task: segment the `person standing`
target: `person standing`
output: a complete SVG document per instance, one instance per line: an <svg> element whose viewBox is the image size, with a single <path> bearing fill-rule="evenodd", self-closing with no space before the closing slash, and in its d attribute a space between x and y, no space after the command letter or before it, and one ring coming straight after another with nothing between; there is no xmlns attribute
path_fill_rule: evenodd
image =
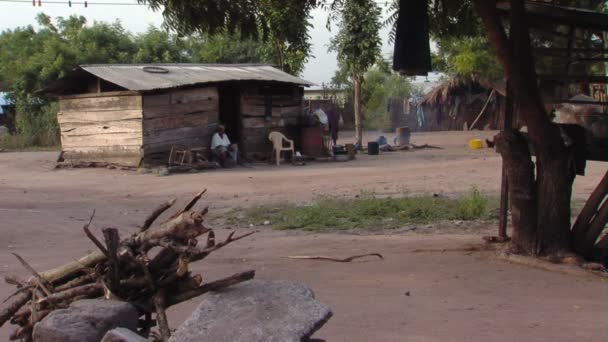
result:
<svg viewBox="0 0 608 342"><path fill-rule="evenodd" d="M326 112L328 119L328 126L331 137L332 140L334 145L337 145L338 134L339 128L339 116L334 109L331 109Z"/></svg>

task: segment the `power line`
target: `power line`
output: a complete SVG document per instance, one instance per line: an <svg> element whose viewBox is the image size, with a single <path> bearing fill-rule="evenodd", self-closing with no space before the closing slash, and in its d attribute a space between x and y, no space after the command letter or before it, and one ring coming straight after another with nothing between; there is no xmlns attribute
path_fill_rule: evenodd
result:
<svg viewBox="0 0 608 342"><path fill-rule="evenodd" d="M0 0L0 3L23 3L32 4L35 6L39 6L47 4L56 5L67 5L71 8L71 5L93 5L126 6L146 6L146 4L134 2L129 3L119 2L108 2L86 1L72 1L42 0ZM388 6L392 2L389 0L375 0L375 2L380 5Z"/></svg>
<svg viewBox="0 0 608 342"><path fill-rule="evenodd" d="M145 4L134 2L127 3L123 2L108 2L86 1L75 1L67 0L69 1L46 0L0 0L0 3L24 3L31 4L36 7L41 7L48 4L51 5L62 5L70 7L73 5L83 5L86 7L93 5L96 6L147 6Z"/></svg>

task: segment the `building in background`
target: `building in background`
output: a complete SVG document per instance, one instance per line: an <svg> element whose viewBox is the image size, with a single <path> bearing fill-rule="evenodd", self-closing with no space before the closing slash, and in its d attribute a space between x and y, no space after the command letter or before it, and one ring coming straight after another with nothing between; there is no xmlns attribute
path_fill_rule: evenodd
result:
<svg viewBox="0 0 608 342"><path fill-rule="evenodd" d="M196 148L209 149L211 138L220 123L224 125L231 141L236 143L246 157L268 156L273 148L268 138L270 131L280 131L297 140L299 129L305 121L302 101L305 87L313 84L267 65L172 64L142 65L83 65L67 76L48 87L45 92L59 96L59 109L57 116L60 127L63 156L66 161L89 162L103 162L129 166L166 164L171 148Z"/></svg>

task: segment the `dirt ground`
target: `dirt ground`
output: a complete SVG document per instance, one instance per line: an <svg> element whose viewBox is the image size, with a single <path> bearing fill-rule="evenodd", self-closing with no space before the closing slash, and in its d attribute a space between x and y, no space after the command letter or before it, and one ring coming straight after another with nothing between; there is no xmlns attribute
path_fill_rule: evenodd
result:
<svg viewBox="0 0 608 342"><path fill-rule="evenodd" d="M332 307L335 316L315 336L333 341L606 341L606 284L595 276L575 276L507 263L496 258L493 252L448 251L480 242L480 235L493 233L496 227L488 226L481 229L432 234L390 232L372 235L342 234L321 234L275 231L265 228L250 238L231 245L210 257L196 268L208 280L253 268L258 278L294 280L310 286L320 300ZM426 193L457 195L475 186L487 194L498 195L500 181L500 158L491 150L468 151L466 143L470 137L491 137L493 132L443 132L414 134L411 140L417 144L429 143L444 149L388 153L377 156L362 155L356 161L345 163L312 163L303 167L258 165L252 167L164 177L127 171L99 169L53 170L54 152L0 153L0 276L11 274L26 275L9 252L18 252L37 269L44 270L76 258L93 248L82 232L82 226L95 208L94 230L109 226L119 227L124 235L132 231L158 203L172 197L185 201L202 188L209 188L204 201L215 214L232 208L287 201L303 203L322 195L353 196L362 191L374 191L379 194ZM606 164L590 162L585 177L577 177L573 198L580 203L587 197L606 170ZM385 260L369 260L345 264L319 261L286 259L288 255L323 255L346 256L370 252L383 253ZM174 328L196 307L196 300L170 310L170 320ZM6 297L12 288L1 282L0 298ZM9 327L0 328L0 342L8 339ZM220 227L219 236L224 236L229 230Z"/></svg>

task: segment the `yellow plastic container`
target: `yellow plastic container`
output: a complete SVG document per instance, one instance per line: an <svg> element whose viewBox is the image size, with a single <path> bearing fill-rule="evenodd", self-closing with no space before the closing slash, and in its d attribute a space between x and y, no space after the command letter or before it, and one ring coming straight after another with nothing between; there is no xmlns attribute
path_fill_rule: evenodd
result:
<svg viewBox="0 0 608 342"><path fill-rule="evenodd" d="M480 149L484 148L484 144L482 140L478 139L472 139L469 141L469 145L470 149L477 150L475 149Z"/></svg>

